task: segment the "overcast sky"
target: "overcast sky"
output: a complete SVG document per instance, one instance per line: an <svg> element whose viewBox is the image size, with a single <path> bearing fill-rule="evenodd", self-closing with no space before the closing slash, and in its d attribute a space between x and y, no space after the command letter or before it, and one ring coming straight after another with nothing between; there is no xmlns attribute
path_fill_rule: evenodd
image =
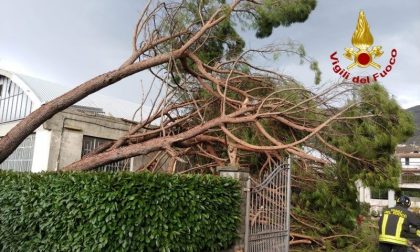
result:
<svg viewBox="0 0 420 252"><path fill-rule="evenodd" d="M118 67L129 55L132 31L138 16L146 1L132 0L74 0L70 1L42 0L33 1L23 0L0 0L1 17L0 24L0 67L70 86L74 86L95 76ZM391 48L397 48L397 62L386 78L382 79L382 83L395 97L404 108L420 104L420 1L416 0L387 1L383 0L360 0L354 1L318 0L318 4L306 22L278 28L273 33L271 37L264 39L256 39L251 32L243 32L248 48L259 48L269 44L292 40L302 43L305 47L307 55L319 61L322 74L322 83L337 81L338 77L331 69L330 54L336 51L340 57L340 65L345 67L351 63L341 56L345 47L352 47L351 38L356 26L359 11L364 9L376 45L382 46L385 54L375 61L385 67L390 56ZM146 86L150 83L150 76L136 75L103 90L104 94L111 95L133 101L139 101L142 93L141 82ZM307 85L313 85L313 76L306 65L301 66L298 59L286 57L275 63L267 62L267 66L294 77ZM363 71L358 70L361 75L376 72L372 67Z"/></svg>

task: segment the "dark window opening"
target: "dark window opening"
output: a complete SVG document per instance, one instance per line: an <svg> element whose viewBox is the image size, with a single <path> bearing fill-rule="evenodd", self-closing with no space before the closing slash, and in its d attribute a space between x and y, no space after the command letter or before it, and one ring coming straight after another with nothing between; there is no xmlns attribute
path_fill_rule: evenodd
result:
<svg viewBox="0 0 420 252"><path fill-rule="evenodd" d="M109 142L113 140L107 139L88 136L83 136L82 151L82 157L86 155L101 145L109 143ZM118 161L102 166L96 168L93 170L98 171L114 172L123 171L129 171L130 169L130 159L124 159L126 160L122 160Z"/></svg>
<svg viewBox="0 0 420 252"><path fill-rule="evenodd" d="M375 188L371 188L371 199L381 199L385 200L388 199L388 189Z"/></svg>

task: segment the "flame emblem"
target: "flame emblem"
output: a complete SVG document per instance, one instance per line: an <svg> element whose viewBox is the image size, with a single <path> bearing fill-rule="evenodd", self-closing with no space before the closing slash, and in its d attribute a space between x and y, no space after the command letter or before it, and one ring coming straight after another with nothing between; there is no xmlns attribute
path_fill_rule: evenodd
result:
<svg viewBox="0 0 420 252"><path fill-rule="evenodd" d="M357 23L356 29L353 34L352 39L352 45L356 48L345 48L344 56L350 60L354 62L347 67L349 70L356 66L364 68L371 66L379 70L381 66L373 61L373 59L380 57L383 53L381 46L374 46L370 51L369 48L373 45L374 39L370 31L369 25L366 18L364 11L360 11Z"/></svg>

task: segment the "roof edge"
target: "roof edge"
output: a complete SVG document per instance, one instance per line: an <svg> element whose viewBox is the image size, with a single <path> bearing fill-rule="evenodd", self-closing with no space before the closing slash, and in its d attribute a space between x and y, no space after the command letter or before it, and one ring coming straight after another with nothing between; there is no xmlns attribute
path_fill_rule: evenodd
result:
<svg viewBox="0 0 420 252"><path fill-rule="evenodd" d="M25 94L29 97L33 104L33 109L35 109L39 108L42 104L42 102L40 98L30 87L27 83L18 76L18 74L7 70L1 69L0 70L0 75L2 75L8 78L22 89Z"/></svg>

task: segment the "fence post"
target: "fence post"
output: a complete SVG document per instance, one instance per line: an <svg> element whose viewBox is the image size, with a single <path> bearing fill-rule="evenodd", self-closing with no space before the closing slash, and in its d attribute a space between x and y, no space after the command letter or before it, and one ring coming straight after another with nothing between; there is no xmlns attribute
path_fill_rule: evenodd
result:
<svg viewBox="0 0 420 252"><path fill-rule="evenodd" d="M243 252L245 247L245 241L246 219L246 209L247 187L247 183L249 176L249 171L247 170L239 169L239 167L229 166L224 167L218 167L217 170L222 177L229 177L238 180L240 184L241 188L241 204L240 208L241 212L241 220L240 224L238 228L238 238L235 242L234 246L229 250L225 251Z"/></svg>

